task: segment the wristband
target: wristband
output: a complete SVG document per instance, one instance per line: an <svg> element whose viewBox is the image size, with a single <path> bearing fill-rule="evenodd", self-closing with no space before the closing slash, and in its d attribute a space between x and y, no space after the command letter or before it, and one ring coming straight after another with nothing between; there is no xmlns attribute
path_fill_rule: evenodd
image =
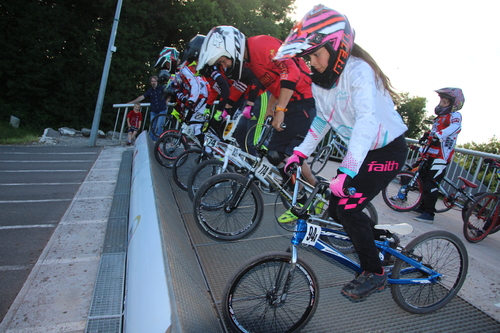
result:
<svg viewBox="0 0 500 333"><path fill-rule="evenodd" d="M280 106L275 106L274 108L274 112L280 111L283 112L287 112L288 110L287 108L279 107Z"/></svg>

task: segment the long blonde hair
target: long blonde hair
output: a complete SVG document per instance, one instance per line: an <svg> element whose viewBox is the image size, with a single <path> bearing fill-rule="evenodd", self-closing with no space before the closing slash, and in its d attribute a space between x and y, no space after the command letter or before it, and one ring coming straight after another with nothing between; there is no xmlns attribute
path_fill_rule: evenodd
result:
<svg viewBox="0 0 500 333"><path fill-rule="evenodd" d="M376 77L380 79L384 87L389 93L395 104L397 104L400 102L400 98L398 94L392 84L390 80L383 72L371 55L357 44L355 42L351 54L352 55L365 61L368 63L375 73Z"/></svg>

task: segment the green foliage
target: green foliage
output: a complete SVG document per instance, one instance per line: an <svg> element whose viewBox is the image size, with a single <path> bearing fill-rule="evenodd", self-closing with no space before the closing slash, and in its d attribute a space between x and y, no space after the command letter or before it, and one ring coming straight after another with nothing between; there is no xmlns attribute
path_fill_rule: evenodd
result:
<svg viewBox="0 0 500 333"><path fill-rule="evenodd" d="M28 125L39 128L57 128L65 126L78 129L91 127L116 8L117 0L88 1L84 0L41 0L24 2L22 6L16 0L3 0L0 5L0 37L3 42L0 51L0 121L8 121L10 115L15 115ZM148 86L148 78L156 73L153 66L159 52L165 46L176 46L180 52L187 42L197 34L205 34L215 25L234 25L248 36L267 34L284 39L293 23L285 16L292 11L293 0L168 0L164 1L124 0L122 6L115 44L117 52L113 54L102 112L100 129L106 131L113 128L116 114L111 104L126 102L142 94Z"/></svg>
<svg viewBox="0 0 500 333"><path fill-rule="evenodd" d="M9 144L26 144L31 143L38 142L39 138L42 132L39 130L22 126L18 128L14 128L7 122L2 121L0 124L0 144L8 145Z"/></svg>
<svg viewBox="0 0 500 333"><path fill-rule="evenodd" d="M497 139L495 135L486 143L475 143L474 141L470 143L467 143L463 145L459 145L459 147L471 150L474 150L493 154L500 155L500 142L498 138Z"/></svg>
<svg viewBox="0 0 500 333"><path fill-rule="evenodd" d="M430 130L430 125L425 123L425 120L429 120L432 121L432 117L426 117L426 112L425 108L427 100L422 97L409 97L409 92L400 94L401 101L397 108L398 113L400 114L404 122L408 127L408 129L405 135L408 138L418 139L422 136L424 132Z"/></svg>

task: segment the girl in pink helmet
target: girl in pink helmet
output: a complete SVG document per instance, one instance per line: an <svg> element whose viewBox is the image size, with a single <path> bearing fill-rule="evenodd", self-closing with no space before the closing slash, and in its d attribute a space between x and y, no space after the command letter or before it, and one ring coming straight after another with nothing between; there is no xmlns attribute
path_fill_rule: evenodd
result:
<svg viewBox="0 0 500 333"><path fill-rule="evenodd" d="M343 295L354 301L362 300L374 292L383 290L387 283L387 277L373 240L381 236L373 227L375 223L362 210L396 175L405 162L407 149L404 134L407 129L400 116L396 111L393 101L395 94L389 80L369 54L354 43L354 33L347 18L340 13L320 4L309 11L302 20L296 23L285 41L278 51L275 59L279 60L297 57L308 57L312 73L312 91L317 110L317 114L304 141L296 147L287 162L286 171L293 162L301 164L315 149L329 130L333 129L345 143L348 148L347 153L330 184L332 195L330 199L330 213L333 218L341 223L351 239L359 256L361 268L365 271L341 288ZM356 195L348 196L344 190L349 187L355 187ZM397 236L381 231L393 239L395 247L398 243Z"/></svg>

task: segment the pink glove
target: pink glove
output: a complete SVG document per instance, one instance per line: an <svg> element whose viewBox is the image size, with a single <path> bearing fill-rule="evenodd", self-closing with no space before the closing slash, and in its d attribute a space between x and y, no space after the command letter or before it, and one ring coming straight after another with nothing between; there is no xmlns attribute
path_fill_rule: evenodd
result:
<svg viewBox="0 0 500 333"><path fill-rule="evenodd" d="M228 114L226 110L223 110L222 115L222 119L227 119L225 118L229 115Z"/></svg>
<svg viewBox="0 0 500 333"><path fill-rule="evenodd" d="M242 113L242 114L246 119L250 119L252 116L251 109L252 111L253 106L247 105L244 109Z"/></svg>
<svg viewBox="0 0 500 333"><path fill-rule="evenodd" d="M337 197L349 197L350 194L346 194L344 190L348 188L350 182L351 182L352 178L346 174L343 173L338 175L330 181L330 188L333 195Z"/></svg>
<svg viewBox="0 0 500 333"><path fill-rule="evenodd" d="M294 152L287 160L286 164L284 168L285 173L287 173L288 174L291 170L293 166L293 164L297 164L297 165L301 166L304 161L307 157L302 153L298 151L294 151Z"/></svg>

